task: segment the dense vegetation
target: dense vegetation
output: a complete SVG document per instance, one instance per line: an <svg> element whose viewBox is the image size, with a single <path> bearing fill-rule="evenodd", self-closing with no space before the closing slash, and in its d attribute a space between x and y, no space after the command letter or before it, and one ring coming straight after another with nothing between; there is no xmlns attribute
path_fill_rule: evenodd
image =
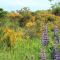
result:
<svg viewBox="0 0 60 60"><path fill-rule="evenodd" d="M0 8L0 60L41 60L39 59L44 60L42 59L48 60L52 60L57 59L54 54L56 53L57 56L59 56L58 59L60 56L60 54L58 54L60 51L60 43L59 45L60 41L59 43L60 37L60 5L58 4L51 7L53 8L49 10L39 10L34 12L29 9L30 8L25 7L20 10L18 10L14 12L15 11L10 12L3 10L5 9Z"/></svg>

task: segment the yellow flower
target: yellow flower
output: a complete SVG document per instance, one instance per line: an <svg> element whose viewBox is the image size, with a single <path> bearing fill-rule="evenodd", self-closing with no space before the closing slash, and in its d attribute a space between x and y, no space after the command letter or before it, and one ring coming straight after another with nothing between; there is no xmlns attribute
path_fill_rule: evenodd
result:
<svg viewBox="0 0 60 60"><path fill-rule="evenodd" d="M35 25L35 22L29 22L25 25L28 27L31 27Z"/></svg>

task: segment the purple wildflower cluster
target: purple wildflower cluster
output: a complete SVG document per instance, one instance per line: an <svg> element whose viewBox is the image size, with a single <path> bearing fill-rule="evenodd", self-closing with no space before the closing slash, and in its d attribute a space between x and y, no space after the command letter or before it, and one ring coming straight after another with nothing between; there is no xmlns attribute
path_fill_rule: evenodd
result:
<svg viewBox="0 0 60 60"><path fill-rule="evenodd" d="M48 29L46 24L42 37L42 45L46 46L48 43L49 42L48 37Z"/></svg>
<svg viewBox="0 0 60 60"><path fill-rule="evenodd" d="M53 50L53 55L52 53L53 57L53 60L60 60L60 53L58 48L59 42L58 31L58 27L56 26L55 25L54 32L55 44Z"/></svg>
<svg viewBox="0 0 60 60"><path fill-rule="evenodd" d="M53 51L52 55L53 59L54 60L60 60L60 54L58 48L54 48Z"/></svg>
<svg viewBox="0 0 60 60"><path fill-rule="evenodd" d="M42 50L41 51L41 57L40 55L41 59L39 60L46 60L46 53L44 49Z"/></svg>
<svg viewBox="0 0 60 60"><path fill-rule="evenodd" d="M59 42L58 29L57 25L56 27L55 25L54 32L55 45L53 49L52 56L53 60L60 60L60 53L58 48ZM46 24L44 31L43 30L42 40L42 44L43 46L47 46L48 42L49 44L48 33L48 28ZM44 50L42 50L41 55L41 60L46 60L46 54Z"/></svg>
<svg viewBox="0 0 60 60"><path fill-rule="evenodd" d="M58 44L59 42L58 32L58 28L57 25L54 29L54 33L55 43Z"/></svg>

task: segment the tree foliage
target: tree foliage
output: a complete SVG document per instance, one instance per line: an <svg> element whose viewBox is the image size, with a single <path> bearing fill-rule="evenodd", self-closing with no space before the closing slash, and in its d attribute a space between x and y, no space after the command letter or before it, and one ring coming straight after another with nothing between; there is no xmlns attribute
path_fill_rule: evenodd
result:
<svg viewBox="0 0 60 60"><path fill-rule="evenodd" d="M0 10L0 18L5 17L6 17L7 11L4 11L1 7Z"/></svg>
<svg viewBox="0 0 60 60"><path fill-rule="evenodd" d="M60 16L60 2L58 3L57 3L53 5L52 6L52 13L58 16Z"/></svg>

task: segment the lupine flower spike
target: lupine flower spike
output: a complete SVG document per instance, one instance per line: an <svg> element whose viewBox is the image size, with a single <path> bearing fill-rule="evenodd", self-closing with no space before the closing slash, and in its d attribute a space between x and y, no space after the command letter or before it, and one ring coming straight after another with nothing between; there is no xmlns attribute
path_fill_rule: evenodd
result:
<svg viewBox="0 0 60 60"><path fill-rule="evenodd" d="M43 30L42 41L42 45L46 46L47 45L49 41L48 40L48 29L46 24L44 31Z"/></svg>

